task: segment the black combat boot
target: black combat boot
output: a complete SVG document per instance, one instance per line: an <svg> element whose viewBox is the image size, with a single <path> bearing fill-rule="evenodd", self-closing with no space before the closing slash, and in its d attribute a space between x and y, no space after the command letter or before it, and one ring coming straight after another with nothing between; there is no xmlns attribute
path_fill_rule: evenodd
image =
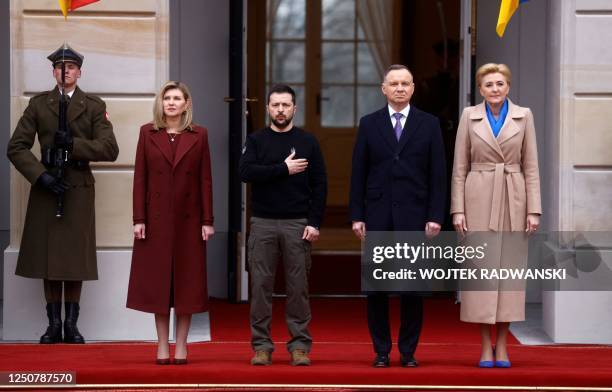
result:
<svg viewBox="0 0 612 392"><path fill-rule="evenodd" d="M79 314L79 304L74 302L66 302L65 305L64 337L64 342L67 343L77 344L81 344L85 343L83 336L80 333L77 327L77 322Z"/></svg>
<svg viewBox="0 0 612 392"><path fill-rule="evenodd" d="M62 331L61 308L61 301L56 303L48 303L46 307L48 320L49 320L49 325L44 335L41 336L40 341L41 344L47 344L62 343Z"/></svg>

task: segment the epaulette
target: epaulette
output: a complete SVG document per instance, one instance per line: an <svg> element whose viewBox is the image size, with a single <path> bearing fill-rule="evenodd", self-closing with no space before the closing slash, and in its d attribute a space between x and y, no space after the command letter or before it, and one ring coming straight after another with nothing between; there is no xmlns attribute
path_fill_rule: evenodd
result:
<svg viewBox="0 0 612 392"><path fill-rule="evenodd" d="M105 103L102 99L95 95L92 95L85 93L86 98L95 102L102 105L105 105Z"/></svg>
<svg viewBox="0 0 612 392"><path fill-rule="evenodd" d="M30 98L30 101L34 100L40 97L45 97L49 94L53 92L53 90L49 90L51 91L46 91L38 93L34 95Z"/></svg>

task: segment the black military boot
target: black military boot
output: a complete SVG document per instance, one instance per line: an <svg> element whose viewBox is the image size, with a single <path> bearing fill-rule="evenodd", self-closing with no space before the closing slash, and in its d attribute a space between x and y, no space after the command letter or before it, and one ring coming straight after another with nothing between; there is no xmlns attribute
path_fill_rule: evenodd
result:
<svg viewBox="0 0 612 392"><path fill-rule="evenodd" d="M49 325L44 335L41 336L40 341L41 344L47 344L62 343L62 331L61 308L61 301L56 303L48 303L46 307L48 320L49 320Z"/></svg>
<svg viewBox="0 0 612 392"><path fill-rule="evenodd" d="M77 322L79 314L79 304L74 302L66 302L65 305L64 337L64 342L67 343L77 344L81 344L85 343L83 336L80 333L77 327Z"/></svg>

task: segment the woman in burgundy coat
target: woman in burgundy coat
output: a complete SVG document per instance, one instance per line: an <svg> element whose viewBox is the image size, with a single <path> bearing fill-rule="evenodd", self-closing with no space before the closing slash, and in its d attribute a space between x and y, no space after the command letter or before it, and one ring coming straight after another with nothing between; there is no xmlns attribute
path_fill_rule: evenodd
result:
<svg viewBox="0 0 612 392"><path fill-rule="evenodd" d="M207 241L214 233L212 207L212 188L210 156L206 129L192 123L192 108L191 95L187 86L180 82L167 82L156 97L154 109L154 122L141 126L136 155L133 195L134 246L127 302L127 307L155 314L155 321L158 337L157 364L170 364L168 339L170 307L174 307L177 318L176 344L174 364L185 364L187 360L187 336L192 314L206 311L208 305L205 251Z"/></svg>

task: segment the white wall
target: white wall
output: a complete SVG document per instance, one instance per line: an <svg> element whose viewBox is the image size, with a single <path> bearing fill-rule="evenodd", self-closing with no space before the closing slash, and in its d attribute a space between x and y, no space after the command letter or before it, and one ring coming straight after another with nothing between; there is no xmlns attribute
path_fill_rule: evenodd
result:
<svg viewBox="0 0 612 392"><path fill-rule="evenodd" d="M531 107L535 116L542 183L543 229L553 231L598 231L598 238L607 238L596 245L596 251L609 268L612 264L612 180L612 62L612 51L608 48L612 37L612 2L603 0L543 0L528 2L520 6L507 29L504 39L499 39L494 32L500 2L488 1L478 2L478 64L492 61L507 63L514 73L510 97L521 105ZM612 292L566 292L546 292L543 298L543 319L545 331L557 342L572 343L612 343L610 303L612 303ZM585 272L580 279L589 279Z"/></svg>

